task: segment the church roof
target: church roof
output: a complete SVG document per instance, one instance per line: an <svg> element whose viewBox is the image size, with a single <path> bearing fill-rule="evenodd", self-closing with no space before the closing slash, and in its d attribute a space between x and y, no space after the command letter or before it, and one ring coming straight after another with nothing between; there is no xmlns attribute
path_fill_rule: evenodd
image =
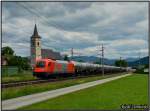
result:
<svg viewBox="0 0 150 111"><path fill-rule="evenodd" d="M37 27L35 23L34 32L32 36L32 37L37 38L41 38L38 34Z"/></svg>
<svg viewBox="0 0 150 111"><path fill-rule="evenodd" d="M41 49L41 52L42 58L48 58L57 60L62 58L59 52L56 52L51 49Z"/></svg>

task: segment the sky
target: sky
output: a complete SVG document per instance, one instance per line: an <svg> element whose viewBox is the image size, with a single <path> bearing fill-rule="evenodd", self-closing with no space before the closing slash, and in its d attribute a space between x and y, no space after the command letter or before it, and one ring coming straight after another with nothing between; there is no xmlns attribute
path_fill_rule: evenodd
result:
<svg viewBox="0 0 150 111"><path fill-rule="evenodd" d="M42 48L52 49L61 53L71 55L71 47L74 51L74 55L79 56L97 56L101 53L100 51L102 43L104 46L104 54L105 58L116 59L121 57L124 58L135 58L140 56L144 57L148 55L148 3L140 2L3 2L2 7L2 47L6 46L10 46L15 51L16 55L25 56L30 56L30 38L33 33L35 23L37 24L37 28L42 42Z"/></svg>

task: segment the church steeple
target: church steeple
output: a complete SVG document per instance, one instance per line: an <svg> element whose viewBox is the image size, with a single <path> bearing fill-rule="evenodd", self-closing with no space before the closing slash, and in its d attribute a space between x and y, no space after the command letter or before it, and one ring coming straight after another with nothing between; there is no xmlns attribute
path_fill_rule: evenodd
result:
<svg viewBox="0 0 150 111"><path fill-rule="evenodd" d="M41 38L38 34L37 27L35 23L34 32L32 36L32 37L37 38Z"/></svg>
<svg viewBox="0 0 150 111"><path fill-rule="evenodd" d="M30 44L31 51L30 55L31 59L31 65L34 66L36 61L36 60L41 58L41 38L38 34L37 27L35 23L35 25L33 35L31 37L31 41L30 42L31 46Z"/></svg>

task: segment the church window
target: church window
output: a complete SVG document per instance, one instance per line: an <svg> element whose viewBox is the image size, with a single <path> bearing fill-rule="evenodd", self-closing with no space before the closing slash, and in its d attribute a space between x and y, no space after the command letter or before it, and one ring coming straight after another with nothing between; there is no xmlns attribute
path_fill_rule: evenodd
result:
<svg viewBox="0 0 150 111"><path fill-rule="evenodd" d="M37 46L39 46L39 42L37 42Z"/></svg>

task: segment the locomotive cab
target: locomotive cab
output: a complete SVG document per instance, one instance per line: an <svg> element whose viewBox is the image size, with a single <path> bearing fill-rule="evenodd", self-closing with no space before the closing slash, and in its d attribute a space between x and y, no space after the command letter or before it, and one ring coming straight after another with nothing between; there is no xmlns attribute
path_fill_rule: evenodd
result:
<svg viewBox="0 0 150 111"><path fill-rule="evenodd" d="M51 60L45 59L40 59L42 60L37 60L35 66L33 70L33 75L39 77L47 77L52 71L51 72L52 68L52 64L53 64Z"/></svg>

